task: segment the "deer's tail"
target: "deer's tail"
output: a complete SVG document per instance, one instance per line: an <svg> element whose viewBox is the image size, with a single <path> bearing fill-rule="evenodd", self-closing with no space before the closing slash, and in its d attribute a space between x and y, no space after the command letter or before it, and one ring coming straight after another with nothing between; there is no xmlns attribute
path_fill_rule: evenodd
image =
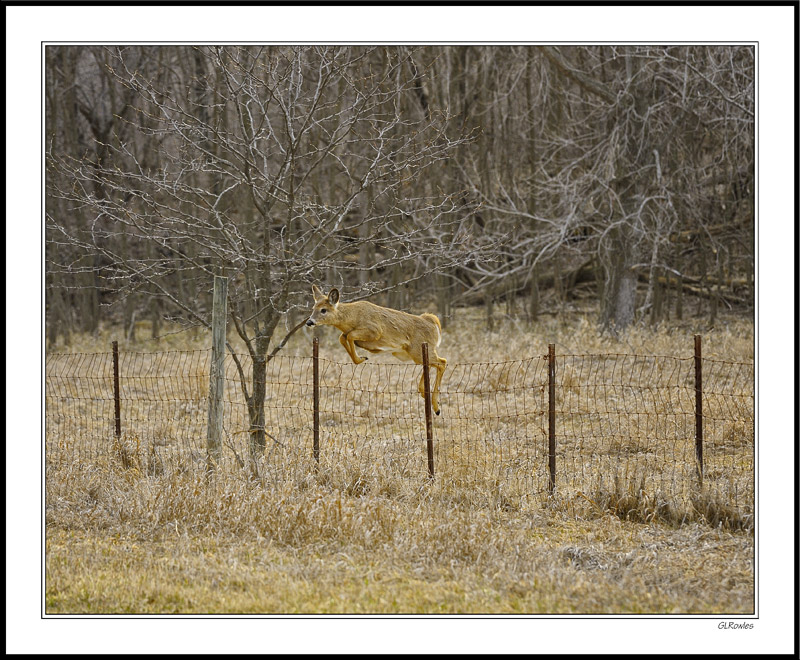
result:
<svg viewBox="0 0 800 660"><path fill-rule="evenodd" d="M427 320L432 322L436 326L437 332L437 338L436 347L440 346L442 336L441 323L437 316L431 313L425 313L420 316Z"/></svg>

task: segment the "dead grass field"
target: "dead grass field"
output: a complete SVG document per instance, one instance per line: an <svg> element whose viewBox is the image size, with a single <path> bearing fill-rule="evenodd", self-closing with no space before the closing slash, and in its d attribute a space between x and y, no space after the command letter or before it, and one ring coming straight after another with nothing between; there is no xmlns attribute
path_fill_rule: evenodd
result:
<svg viewBox="0 0 800 660"><path fill-rule="evenodd" d="M46 495L46 609L47 613L748 613L754 609L752 380L721 367L707 398L707 475L704 491L693 487L693 416L686 383L695 332L704 334L704 358L723 362L753 361L753 326L747 321L723 318L712 331L687 326L658 332L635 328L623 342L598 336L593 322L580 316L544 319L534 326L508 319L493 333L484 332L478 312L464 310L445 330L440 353L450 361L442 387L442 417L435 420L436 478L432 484L425 476L424 425L416 384L420 368L379 357L362 366L349 365L334 332L321 331L321 456L319 472L311 459L310 338L297 335L273 363L267 405L271 444L255 464L248 463L246 410L229 364L225 459L212 480L203 475L207 357L204 341L179 333L131 347L122 346L123 442L115 446L107 364L89 361L48 399L45 465ZM563 358L559 370L559 467L556 498L546 498L546 351L552 341ZM64 352L108 352L112 336L105 332L96 338L79 338ZM585 361L589 355L663 356L662 361L622 359L626 375L637 374L635 384L617 377L620 361Z"/></svg>

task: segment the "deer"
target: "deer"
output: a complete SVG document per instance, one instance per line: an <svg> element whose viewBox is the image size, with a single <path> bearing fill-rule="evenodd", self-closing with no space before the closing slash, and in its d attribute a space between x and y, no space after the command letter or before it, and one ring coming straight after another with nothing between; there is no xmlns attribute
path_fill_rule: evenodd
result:
<svg viewBox="0 0 800 660"><path fill-rule="evenodd" d="M356 351L356 347L375 353L390 352L398 359L423 364L422 344L427 342L429 349L429 365L436 368L437 374L431 397L432 408L436 415L440 414L438 393L448 360L437 354L436 349L440 345L442 336L440 321L436 315L429 313L416 315L377 305L367 301L341 302L339 290L332 287L326 296L316 285L311 285L314 304L313 310L306 322L306 326L331 325L341 331L339 341L355 364L360 364L368 360L367 356L362 357ZM418 391L424 399L424 373L419 382Z"/></svg>

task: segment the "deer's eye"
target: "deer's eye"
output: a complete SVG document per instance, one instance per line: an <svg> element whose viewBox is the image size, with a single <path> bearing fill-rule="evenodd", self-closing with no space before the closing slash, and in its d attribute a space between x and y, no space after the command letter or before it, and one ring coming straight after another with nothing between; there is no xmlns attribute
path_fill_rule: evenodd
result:
<svg viewBox="0 0 800 660"><path fill-rule="evenodd" d="M327 310L323 308L323 309L320 310L321 314L324 315L327 313Z"/></svg>

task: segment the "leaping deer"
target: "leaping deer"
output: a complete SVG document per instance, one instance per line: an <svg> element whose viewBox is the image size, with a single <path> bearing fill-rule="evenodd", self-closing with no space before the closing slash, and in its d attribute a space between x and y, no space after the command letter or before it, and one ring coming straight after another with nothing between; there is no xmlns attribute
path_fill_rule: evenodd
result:
<svg viewBox="0 0 800 660"><path fill-rule="evenodd" d="M306 326L331 325L341 331L340 341L354 363L358 365L369 358L357 355L356 347L362 348L373 353L388 351L401 360L412 360L417 364L422 364L422 344L427 342L429 349L429 364L437 370L436 379L431 398L433 412L440 414L438 394L447 361L435 352L441 342L441 323L435 314L426 313L419 316L373 304L367 301L358 301L350 303L340 302L339 290L333 287L326 296L316 285L312 285L312 292L315 302L312 314L306 322ZM424 397L424 373L419 382L418 392Z"/></svg>

